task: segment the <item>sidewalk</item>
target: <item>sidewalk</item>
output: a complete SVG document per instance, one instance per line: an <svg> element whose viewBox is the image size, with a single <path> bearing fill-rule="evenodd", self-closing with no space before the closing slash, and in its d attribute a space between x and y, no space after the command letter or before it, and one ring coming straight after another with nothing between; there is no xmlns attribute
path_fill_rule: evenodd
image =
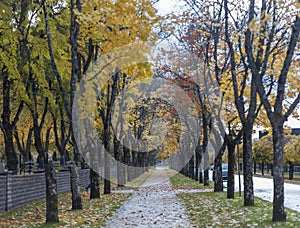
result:
<svg viewBox="0 0 300 228"><path fill-rule="evenodd" d="M108 221L106 227L156 227L191 227L192 225L187 216L184 206L181 204L176 196L177 192L173 190L166 172L165 169L160 168L153 171L152 175L150 176L138 190L134 192L132 197L126 202L123 205Z"/></svg>

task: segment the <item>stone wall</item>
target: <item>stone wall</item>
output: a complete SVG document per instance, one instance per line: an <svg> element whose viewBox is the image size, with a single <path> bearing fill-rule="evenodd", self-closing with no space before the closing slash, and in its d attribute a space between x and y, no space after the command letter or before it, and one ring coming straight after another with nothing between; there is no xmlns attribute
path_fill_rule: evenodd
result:
<svg viewBox="0 0 300 228"><path fill-rule="evenodd" d="M37 173L37 174L15 175L9 175L8 178L7 199L7 207L8 211L10 209L17 208L35 201L40 200L45 198L45 174L43 173Z"/></svg>
<svg viewBox="0 0 300 228"><path fill-rule="evenodd" d="M58 193L61 193L71 191L70 173L69 171L66 171L62 172L57 172L56 175L57 183L57 187Z"/></svg>
<svg viewBox="0 0 300 228"><path fill-rule="evenodd" d="M7 183L6 185L7 181L7 177L3 175L1 175L0 178L0 212L5 211L6 209L6 193Z"/></svg>
<svg viewBox="0 0 300 228"><path fill-rule="evenodd" d="M38 200L45 199L46 195L45 173L35 173L33 174L17 175L13 175L9 174L0 176L0 212L16 208L30 203ZM65 171L63 172L57 172L56 174L58 193L68 192L71 189L70 184L70 171ZM81 169L80 172L80 182L81 186L86 187L89 183L89 169Z"/></svg>
<svg viewBox="0 0 300 228"><path fill-rule="evenodd" d="M90 169L83 169L81 170L80 171L80 185L85 187L89 185L90 181Z"/></svg>

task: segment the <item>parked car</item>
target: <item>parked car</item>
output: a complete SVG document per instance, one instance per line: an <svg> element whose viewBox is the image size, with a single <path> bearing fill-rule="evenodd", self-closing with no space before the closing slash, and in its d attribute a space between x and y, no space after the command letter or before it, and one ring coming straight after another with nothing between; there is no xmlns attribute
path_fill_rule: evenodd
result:
<svg viewBox="0 0 300 228"><path fill-rule="evenodd" d="M228 164L224 163L222 165L222 175L223 181L227 181L228 179Z"/></svg>
<svg viewBox="0 0 300 228"><path fill-rule="evenodd" d="M227 181L228 179L228 164L226 163L222 163L222 175L223 181ZM211 170L213 170L213 181L215 181L215 172L213 164L211 167Z"/></svg>

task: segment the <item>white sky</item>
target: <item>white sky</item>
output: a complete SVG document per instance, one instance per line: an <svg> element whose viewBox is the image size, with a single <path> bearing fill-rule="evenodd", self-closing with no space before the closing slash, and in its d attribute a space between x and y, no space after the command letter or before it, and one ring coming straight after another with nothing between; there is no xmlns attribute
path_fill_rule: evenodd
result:
<svg viewBox="0 0 300 228"><path fill-rule="evenodd" d="M177 0L160 0L159 2L155 4L156 8L158 9L158 13L161 15L165 15L171 13L180 9L184 3L181 2L183 1Z"/></svg>
<svg viewBox="0 0 300 228"><path fill-rule="evenodd" d="M290 117L287 123L288 126L292 128L300 128L300 120L295 119L291 117Z"/></svg>

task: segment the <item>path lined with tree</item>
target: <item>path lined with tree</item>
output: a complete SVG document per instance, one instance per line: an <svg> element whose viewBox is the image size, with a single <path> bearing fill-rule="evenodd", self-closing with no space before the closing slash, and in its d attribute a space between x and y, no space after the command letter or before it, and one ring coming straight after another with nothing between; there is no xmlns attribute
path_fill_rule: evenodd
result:
<svg viewBox="0 0 300 228"><path fill-rule="evenodd" d="M251 0L239 2L235 0L183 0L185 7L180 13L160 17L154 7L157 0L69 1L44 0L38 1L23 0L19 1L8 0L0 2L0 63L1 115L0 126L7 171L17 174L18 168L17 153L21 154L25 162L31 163L36 156L46 175L46 222L59 223L56 171L51 159L54 150L63 163L67 161L71 172L72 210L82 209L82 202L78 176L78 166L84 166L84 159L89 162L91 170L90 198L100 198L99 177L99 165L104 167L104 194L111 194L110 158L117 160L117 185L123 186L147 170L159 160L170 158L170 165L185 175L207 186L209 165L214 161L214 192L223 192L222 169L223 154L227 148L228 174L227 199L234 199L234 174L236 145L242 144L242 157L244 181L244 207L255 205L253 185L253 162L272 163L274 192L272 221L277 222L287 221L284 205L284 167L290 166L290 179L293 178L293 166L298 163L299 139L293 139L284 147L288 138L284 134L285 122L291 115L297 116L300 101L299 78L300 27L299 0L281 1L265 0L259 1ZM263 127L270 132L268 154L264 147L251 145L254 125ZM172 42L168 50L161 49L155 61L151 52L157 41L172 35L179 42ZM86 96L76 97L76 89Z"/></svg>
<svg viewBox="0 0 300 228"><path fill-rule="evenodd" d="M176 192L172 187L170 183L169 178L164 168L158 168L153 171L151 175L138 190L134 192L133 196L127 201L123 205L110 219L106 227L182 227L191 227L192 225L186 214L185 207L181 204L176 196Z"/></svg>

